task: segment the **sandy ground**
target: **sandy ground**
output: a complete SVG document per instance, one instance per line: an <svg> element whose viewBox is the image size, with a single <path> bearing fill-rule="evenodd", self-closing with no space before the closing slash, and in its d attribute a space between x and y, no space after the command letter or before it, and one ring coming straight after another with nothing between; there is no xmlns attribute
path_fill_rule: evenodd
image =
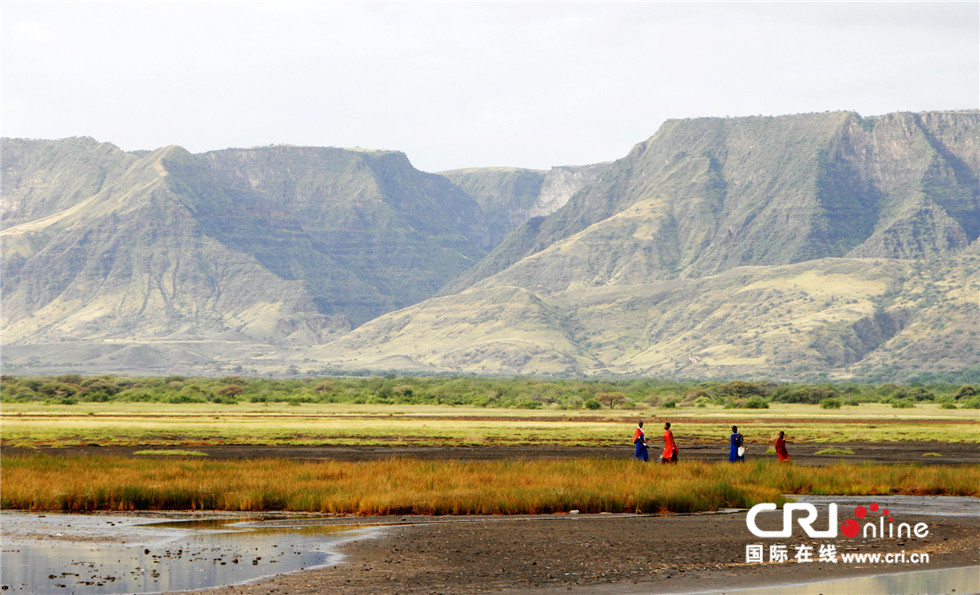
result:
<svg viewBox="0 0 980 595"><path fill-rule="evenodd" d="M525 446L474 446L452 447L300 446L227 445L194 445L180 448L202 452L212 459L286 458L296 460L332 460L355 461L383 459L393 457L412 457L424 459L498 460L593 457L602 458L629 458L633 453L632 444L621 447L576 447L543 445ZM793 463L804 465L824 465L836 462L847 462L943 464L948 465L980 463L980 444L912 441L899 442L793 443L787 444ZM105 455L134 456L134 452L149 449L144 446L85 446L43 447L26 449L3 445L3 455L35 454L64 455ZM728 444L681 444L681 460L726 461L728 456ZM765 446L750 445L747 459L774 457L765 453ZM815 454L824 449L844 449L852 451L853 455ZM662 445L653 442L650 455L655 456Z"/></svg>
<svg viewBox="0 0 980 595"><path fill-rule="evenodd" d="M594 593L676 593L755 587L929 569L960 567L980 564L980 519L978 515L955 517L902 515L902 522L928 522L931 534L924 540L885 541L841 538L819 542L836 544L840 551L930 553L929 565L900 564L882 566L809 562L747 563L744 546L765 541L751 535L746 528L744 512L727 514L650 516L642 515L559 515L548 517L379 518L356 521L390 525L380 536L344 546L345 561L336 566L274 577L254 584L226 587L208 592L223 595L330 593L368 594L381 593L571 592ZM794 544L815 543L806 536L765 542Z"/></svg>

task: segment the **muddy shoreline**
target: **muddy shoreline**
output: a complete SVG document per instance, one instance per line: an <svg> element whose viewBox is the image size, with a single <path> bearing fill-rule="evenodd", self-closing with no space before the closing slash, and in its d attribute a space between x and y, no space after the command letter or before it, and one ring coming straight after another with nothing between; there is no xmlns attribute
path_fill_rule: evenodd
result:
<svg viewBox="0 0 980 595"><path fill-rule="evenodd" d="M745 546L760 541L746 531L745 512L728 514L651 516L643 515L556 515L552 517L391 518L371 519L366 522L390 525L378 538L348 543L342 550L346 560L337 566L278 576L252 584L226 587L206 591L212 595L306 594L343 592L352 594L397 593L561 592L602 593L675 593L757 587L915 571L980 565L980 520L976 516L951 518L905 515L903 521L930 523L931 538L917 542L886 542L841 538L829 541L841 549L854 548L864 551L929 553L929 565L895 564L886 566L793 562L756 564L745 562ZM806 537L787 540L791 543L806 543Z"/></svg>
<svg viewBox="0 0 980 595"><path fill-rule="evenodd" d="M924 539L828 538L814 541L796 527L792 537L768 541L754 536L747 530L745 510L692 514L572 514L492 516L403 516L371 517L273 513L261 516L202 511L188 512L71 515L61 522L56 512L38 515L38 533L58 531L42 541L95 545L100 537L113 536L158 560L168 559L176 547L191 552L187 536L174 543L159 540L167 531L193 526L172 521L208 523L211 518L237 519L241 528L255 525L278 553L302 553L297 549L327 547L334 565L281 573L281 568L248 583L194 591L217 595L246 595L300 593L471 593L494 592L549 593L681 593L756 588L908 572L980 566L980 499L963 497L899 496L845 497L802 497L826 513L829 502L838 502L844 519L858 506L880 501L900 523L928 523L928 534ZM929 554L928 564L795 561L792 552L795 544L832 544L841 552ZM271 549L258 556L254 540L226 544L220 559L231 567L236 559L264 564L272 559ZM788 561L759 563L746 561L746 545L784 543L791 553ZM40 539L23 525L3 523L7 537L16 536L4 549ZM763 529L776 529L783 519L779 513L759 521ZM308 540L313 535L323 535L305 546L289 544L298 530ZM980 592L980 570L975 583L957 592ZM90 559L82 552L77 563L88 569ZM139 565L152 568L156 563L146 559Z"/></svg>
<svg viewBox="0 0 980 595"><path fill-rule="evenodd" d="M241 459L280 458L296 460L322 460L361 461L408 457L430 460L496 460L574 458L630 458L633 447L583 447L554 445L421 447L262 445L195 444L193 445L158 447L162 449L181 448L202 452L212 459ZM837 462L864 462L880 464L913 462L925 465L947 465L980 464L980 444L915 441L890 442L789 443L788 448L794 464L804 465L825 465ZM5 445L1 449L5 456L40 454L55 456L102 455L134 457L136 452L156 448L145 446L107 446L93 445L23 448ZM727 461L728 445L719 443L681 444L681 460ZM765 454L767 445L749 444L747 461L775 457ZM816 454L827 449L848 450L854 454ZM651 447L651 454L658 451L655 442Z"/></svg>

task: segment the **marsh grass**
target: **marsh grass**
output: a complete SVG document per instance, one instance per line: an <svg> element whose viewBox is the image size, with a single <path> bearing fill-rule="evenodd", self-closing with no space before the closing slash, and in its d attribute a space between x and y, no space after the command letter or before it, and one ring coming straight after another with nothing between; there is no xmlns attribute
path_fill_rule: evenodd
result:
<svg viewBox="0 0 980 595"><path fill-rule="evenodd" d="M4 509L83 511L112 510L161 510L298 511L368 515L403 514L522 514L567 512L574 509L584 512L686 512L749 507L759 502L783 502L785 493L840 494L925 494L980 495L980 466L945 467L836 465L822 468L800 467L764 461L743 464L688 462L670 466L598 459L475 462L402 459L360 462L278 460L224 461L193 459L134 459L101 456L57 457L29 455L4 457L0 462L3 480L0 505Z"/></svg>
<svg viewBox="0 0 980 595"><path fill-rule="evenodd" d="M853 455L854 451L850 449L846 448L827 448L815 452L816 455Z"/></svg>

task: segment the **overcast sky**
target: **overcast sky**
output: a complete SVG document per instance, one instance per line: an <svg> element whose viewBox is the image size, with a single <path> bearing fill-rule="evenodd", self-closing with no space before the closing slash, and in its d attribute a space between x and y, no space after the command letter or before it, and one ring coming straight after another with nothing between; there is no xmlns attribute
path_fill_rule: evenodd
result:
<svg viewBox="0 0 980 595"><path fill-rule="evenodd" d="M428 171L487 166L549 167L615 160L654 133L665 119L852 110L866 116L893 112L980 108L980 2L916 3L585 3L345 3L269 1L237 2L49 2L2 1L2 134L9 137L56 138L87 135L132 150L178 144L193 152L276 143L403 150L417 168Z"/></svg>

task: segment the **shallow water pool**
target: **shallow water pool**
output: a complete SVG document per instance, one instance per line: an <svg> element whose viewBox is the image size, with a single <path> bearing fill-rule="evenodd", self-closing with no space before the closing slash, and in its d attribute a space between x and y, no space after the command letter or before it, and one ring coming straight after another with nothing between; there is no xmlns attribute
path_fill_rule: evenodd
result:
<svg viewBox="0 0 980 595"><path fill-rule="evenodd" d="M368 529L341 530L322 526L291 526L279 519L274 527L265 525L261 519L213 518L182 521L156 519L138 516L43 514L3 512L0 516L3 540L0 573L4 593L70 593L85 594L152 593L197 589L248 582L265 577L338 563L341 557L336 550L341 543L367 535Z"/></svg>

